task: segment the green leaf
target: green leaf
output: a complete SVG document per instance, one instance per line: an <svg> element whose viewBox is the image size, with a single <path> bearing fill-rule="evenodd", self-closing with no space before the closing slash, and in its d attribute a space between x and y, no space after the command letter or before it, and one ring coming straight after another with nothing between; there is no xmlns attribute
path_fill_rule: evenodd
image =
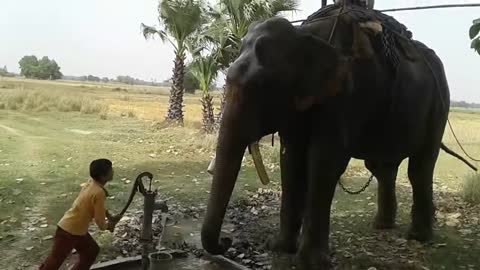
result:
<svg viewBox="0 0 480 270"><path fill-rule="evenodd" d="M477 39L472 40L471 44L471 48L475 50L479 55L480 53L480 38L475 38Z"/></svg>
<svg viewBox="0 0 480 270"><path fill-rule="evenodd" d="M470 28L469 33L470 39L473 39L479 34L480 30L480 22L476 22L478 23L474 23Z"/></svg>
<svg viewBox="0 0 480 270"><path fill-rule="evenodd" d="M479 48L480 44L479 44L480 42L478 38L477 39L473 39L471 42L471 47L472 49L476 49Z"/></svg>

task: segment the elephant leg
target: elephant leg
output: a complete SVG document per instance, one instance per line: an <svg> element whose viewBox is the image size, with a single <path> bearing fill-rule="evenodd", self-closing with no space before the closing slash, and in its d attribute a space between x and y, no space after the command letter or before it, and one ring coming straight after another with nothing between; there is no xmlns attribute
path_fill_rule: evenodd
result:
<svg viewBox="0 0 480 270"><path fill-rule="evenodd" d="M370 172L375 176L378 182L378 197L377 206L378 208L376 217L374 223L374 228L379 229L390 229L395 226L395 222L397 210L397 205L395 183L398 171L399 162L395 163L386 163L369 161L365 161L365 165Z"/></svg>
<svg viewBox="0 0 480 270"><path fill-rule="evenodd" d="M302 236L298 253L301 269L311 270L330 269L329 239L330 231L330 219L331 205L337 182L347 167L349 159L337 154L329 149L311 147L308 163L308 189L306 199L305 215L303 225Z"/></svg>
<svg viewBox="0 0 480 270"><path fill-rule="evenodd" d="M274 251L288 253L295 253L297 249L298 236L301 228L305 202L305 196L307 183L306 180L306 145L305 140L293 140L289 138L282 138L282 143L280 152L281 162L280 160L281 171L282 193L280 216L280 233L275 237L269 241L269 248Z"/></svg>
<svg viewBox="0 0 480 270"><path fill-rule="evenodd" d="M412 222L411 227L409 231L408 238L424 242L431 240L433 236L434 209L433 196L433 176L435 164L439 153L439 147L434 150L424 152L418 155L409 158L408 173L409 179L411 183L413 191Z"/></svg>

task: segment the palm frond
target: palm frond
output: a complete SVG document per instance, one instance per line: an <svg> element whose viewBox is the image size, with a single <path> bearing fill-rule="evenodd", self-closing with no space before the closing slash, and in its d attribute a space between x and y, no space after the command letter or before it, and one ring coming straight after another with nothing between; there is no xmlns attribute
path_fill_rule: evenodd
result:
<svg viewBox="0 0 480 270"><path fill-rule="evenodd" d="M145 39L153 38L154 36L155 35L159 33L159 29L158 31L155 27L146 25L143 23L141 23L142 33Z"/></svg>
<svg viewBox="0 0 480 270"><path fill-rule="evenodd" d="M200 85L200 89L205 93L209 92L210 89L216 78L218 74L219 68L215 55L210 55L204 56L199 56L193 60L191 71L195 78L199 81Z"/></svg>
<svg viewBox="0 0 480 270"><path fill-rule="evenodd" d="M204 9L205 4L198 0L162 0L159 5L159 20L162 22L167 33L171 36L179 43L183 43L185 40L205 23L206 19L204 15L205 7Z"/></svg>
<svg viewBox="0 0 480 270"><path fill-rule="evenodd" d="M252 23L280 15L281 12L288 11L295 11L298 5L298 0L220 0L219 4L216 11L219 15L214 19L209 28L204 34L208 40L215 40L217 43L217 60L221 62L221 66L227 67L238 55L243 37L248 33L249 28Z"/></svg>
<svg viewBox="0 0 480 270"><path fill-rule="evenodd" d="M142 33L145 39L149 39L152 38L152 39L156 36L154 35L158 35L162 41L162 42L166 43L167 42L171 44L174 48L176 50L178 49L176 44L169 38L166 32L160 29L158 29L152 26L148 26L142 23L141 25L142 31Z"/></svg>

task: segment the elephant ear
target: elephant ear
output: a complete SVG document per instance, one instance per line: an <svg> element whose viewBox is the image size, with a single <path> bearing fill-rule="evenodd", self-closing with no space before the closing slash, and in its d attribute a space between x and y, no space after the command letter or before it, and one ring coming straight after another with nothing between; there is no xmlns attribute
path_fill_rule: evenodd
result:
<svg viewBox="0 0 480 270"><path fill-rule="evenodd" d="M272 56L270 52L271 51L270 44L269 38L265 36L261 36L256 40L255 45L255 54L260 64L264 66L268 66L269 60Z"/></svg>
<svg viewBox="0 0 480 270"><path fill-rule="evenodd" d="M266 67L276 67L275 63L279 61L281 57L281 53L275 43L271 37L267 35L263 35L256 40L255 45L255 54L260 65Z"/></svg>
<svg viewBox="0 0 480 270"><path fill-rule="evenodd" d="M304 69L300 75L301 79L300 83L301 88L296 98L295 103L296 109L302 111L306 110L312 106L320 103L326 98L337 95L351 88L350 67L348 59L343 57L336 49L321 39L310 34L305 34L301 38L299 51L304 55L302 57Z"/></svg>

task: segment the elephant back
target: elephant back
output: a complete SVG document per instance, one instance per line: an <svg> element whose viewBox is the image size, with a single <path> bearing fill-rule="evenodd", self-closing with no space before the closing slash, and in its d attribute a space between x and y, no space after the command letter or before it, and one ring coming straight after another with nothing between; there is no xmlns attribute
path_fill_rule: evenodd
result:
<svg viewBox="0 0 480 270"><path fill-rule="evenodd" d="M405 38L412 39L413 36L411 31L403 24L399 22L393 17L374 9L368 9L364 7L356 5L347 4L343 9L342 13L350 17L352 21L359 23L363 23L371 21L379 21L384 27L389 29L399 35L401 35ZM338 10L342 8L342 6L337 4L328 5L320 9L309 16L307 18L302 24L303 25L311 23L326 17L329 17L338 14L337 12L332 12Z"/></svg>
<svg viewBox="0 0 480 270"><path fill-rule="evenodd" d="M369 34L370 41L378 54L382 55L389 66L395 71L402 58L411 61L421 60L420 51L415 45L412 38L412 32L403 24L399 22L393 17L376 10L363 7L358 5L346 4L342 9L341 5L335 4L323 7L309 16L302 24L303 25L314 23L318 21L337 15L341 8L342 16L348 16L350 22L358 24L362 27L370 28L374 29L375 34Z"/></svg>

